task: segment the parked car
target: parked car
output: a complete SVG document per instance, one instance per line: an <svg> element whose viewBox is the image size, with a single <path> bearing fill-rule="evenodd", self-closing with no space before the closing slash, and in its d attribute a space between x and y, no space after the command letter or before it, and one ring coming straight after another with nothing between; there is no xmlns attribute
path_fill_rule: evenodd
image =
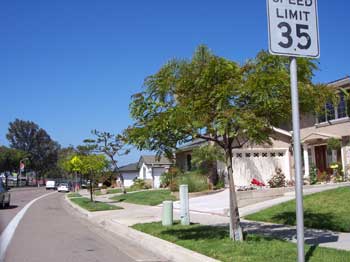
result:
<svg viewBox="0 0 350 262"><path fill-rule="evenodd" d="M10 199L11 197L9 192L8 191L9 189L5 187L2 180L0 178L0 207L5 208L10 206Z"/></svg>
<svg viewBox="0 0 350 262"><path fill-rule="evenodd" d="M56 182L53 180L47 180L46 183L46 190L50 190L51 189L55 190L56 188Z"/></svg>
<svg viewBox="0 0 350 262"><path fill-rule="evenodd" d="M62 183L57 187L57 191L60 192L68 192L70 191L70 187L69 187L68 183Z"/></svg>

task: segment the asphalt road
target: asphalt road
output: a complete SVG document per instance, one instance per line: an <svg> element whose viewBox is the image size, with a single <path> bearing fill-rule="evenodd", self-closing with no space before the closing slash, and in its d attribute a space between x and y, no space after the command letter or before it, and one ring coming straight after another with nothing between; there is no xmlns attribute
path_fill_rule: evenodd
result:
<svg viewBox="0 0 350 262"><path fill-rule="evenodd" d="M55 193L39 200L32 205L26 213L16 229L14 236L7 250L5 258L5 262L63 262L97 262L95 261L108 262L151 261L159 261L151 255L139 248L133 247L133 243L126 243L123 239L119 239L81 217L67 204L63 198L63 193Z"/></svg>
<svg viewBox="0 0 350 262"><path fill-rule="evenodd" d="M1 234L13 217L29 202L37 197L38 197L46 193L47 193L45 189L46 188L19 188L17 189L15 188L10 190L11 196L11 198L10 207L5 209L0 209L0 234Z"/></svg>

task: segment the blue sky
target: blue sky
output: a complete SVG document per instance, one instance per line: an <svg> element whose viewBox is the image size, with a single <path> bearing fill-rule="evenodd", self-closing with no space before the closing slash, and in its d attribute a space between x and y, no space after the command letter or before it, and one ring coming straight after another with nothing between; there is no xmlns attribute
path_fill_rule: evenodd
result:
<svg viewBox="0 0 350 262"><path fill-rule="evenodd" d="M267 48L267 22L265 1L185 1L181 0L173 1L117 1L113 0L95 1L66 0L54 1L14 1L2 1L0 19L0 96L1 100L0 119L0 144L7 144L5 136L9 122L17 118L34 121L47 130L49 134L63 146L71 144L76 145L89 136L92 129L114 132L120 132L131 123L128 110L131 95L141 90L143 81L145 77L156 72L166 61L174 57L183 58L190 57L198 44L206 44L217 54L242 63L246 60L255 56L258 51ZM343 0L327 1L323 0L318 2L321 45L320 71L316 73L315 82L329 82L350 74L349 60L350 26L348 18L349 1ZM140 153L134 150L131 154L121 159L121 164L137 160Z"/></svg>

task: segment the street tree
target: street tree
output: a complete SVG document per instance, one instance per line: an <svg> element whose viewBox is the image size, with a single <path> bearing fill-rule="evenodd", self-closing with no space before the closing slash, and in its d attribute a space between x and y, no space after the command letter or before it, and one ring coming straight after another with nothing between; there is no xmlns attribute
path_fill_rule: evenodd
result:
<svg viewBox="0 0 350 262"><path fill-rule="evenodd" d="M164 153L170 155L183 143L199 138L209 141L222 148L225 156L225 162L228 175L230 204L230 237L234 240L242 241L243 237L236 196L232 165L233 149L242 147L248 144L267 144L271 143L270 137L273 132L273 127L289 121L291 113L289 62L287 58L270 55L264 51L260 52L255 58L242 65L224 58L214 55L206 46L199 46L190 60L173 60L164 65L157 73L146 78L144 85L144 91L133 96L130 106L131 115L135 123L126 130L126 134L130 142L140 149L156 150L158 154ZM305 59L298 59L298 74L301 112L311 112L320 108L329 97L331 92L326 86L312 84L313 71L317 69L317 64L313 61Z"/></svg>
<svg viewBox="0 0 350 262"><path fill-rule="evenodd" d="M102 176L108 166L108 162L105 156L101 154L99 155L94 154L86 155L82 155L76 154L62 162L62 167L68 172L75 173L79 173L85 176L89 180L90 184L90 201L93 202L93 196L94 184L97 179Z"/></svg>
<svg viewBox="0 0 350 262"><path fill-rule="evenodd" d="M79 157L81 161L81 171L80 171L82 174L87 176L90 182L90 197L91 203L93 200L93 192L94 184L96 180L99 176L101 176L108 166L108 162L105 156L101 154L102 155L91 155L81 156Z"/></svg>
<svg viewBox="0 0 350 262"><path fill-rule="evenodd" d="M6 179L6 185L7 183L7 179L8 173L15 171L17 172L20 167L19 168L20 162L20 161L26 158L27 154L23 151L6 147L4 146L0 146L0 173L5 173Z"/></svg>
<svg viewBox="0 0 350 262"><path fill-rule="evenodd" d="M92 139L87 139L83 141L87 143L99 153L103 154L109 159L110 163L110 167L112 172L109 173L112 175L109 180L115 179L117 176L120 179L123 193L125 194L126 192L124 184L124 179L123 175L119 171L117 158L127 154L131 151L126 147L125 139L122 135L118 134L116 135L108 132L104 132L96 130L93 130L91 133L96 137Z"/></svg>
<svg viewBox="0 0 350 262"><path fill-rule="evenodd" d="M58 158L58 152L61 146L55 141L53 141L46 131L33 122L16 119L15 121L10 123L9 126L8 132L6 136L10 144L10 147L21 150L28 153L30 160L31 166L36 173L37 177L37 182L39 177L43 176L49 170L56 167L57 162Z"/></svg>

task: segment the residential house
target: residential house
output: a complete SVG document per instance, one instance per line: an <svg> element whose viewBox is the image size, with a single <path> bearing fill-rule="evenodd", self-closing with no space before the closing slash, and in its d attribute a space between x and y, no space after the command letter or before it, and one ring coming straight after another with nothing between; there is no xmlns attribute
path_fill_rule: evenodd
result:
<svg viewBox="0 0 350 262"><path fill-rule="evenodd" d="M325 105L324 109L324 113L314 117L309 116L302 119L301 140L303 147L303 153L305 169L305 174L309 176L309 168L311 164L315 165L319 171L331 172L330 167L331 162L340 162L347 176L349 177L350 155L350 109L349 102L344 93L343 90L348 92L350 89L350 77L346 77L330 83L329 84L339 96L339 105L334 105L330 102ZM337 150L327 150L327 139L334 138L340 140L341 147Z"/></svg>
<svg viewBox="0 0 350 262"><path fill-rule="evenodd" d="M138 162L134 163L132 163L121 167L119 168L119 172L123 175L124 181L124 185L125 187L129 187L133 185L134 181L134 179L138 177L139 175L139 173ZM118 182L120 182L119 179Z"/></svg>
<svg viewBox="0 0 350 262"><path fill-rule="evenodd" d="M163 156L159 158L155 156L141 156L139 161L138 164L139 172L139 176L138 178L146 180L152 181L152 184L153 188L159 188L160 186L160 177L163 173L168 171L172 164L172 162L167 158Z"/></svg>
<svg viewBox="0 0 350 262"><path fill-rule="evenodd" d="M339 105L335 106L331 103L326 103L324 113L317 116L311 114L301 115L301 140L303 148L303 163L305 176L309 176L309 169L311 164L315 165L319 171L332 172L329 168L331 162L341 162L344 170L350 178L349 170L350 166L350 105L346 99L346 95L340 90L350 90L350 78L346 77L328 84L339 94ZM242 148L233 150L233 167L235 183L236 186L248 186L253 178L263 182L266 184L275 173L276 168L280 168L286 177L286 180L294 180L294 160L292 151L292 128L289 124L285 129L275 128L271 138L272 144L260 145L255 145L247 144ZM192 149L209 143L203 140L195 140L181 147L176 154L176 165L183 170L191 170ZM341 143L341 149L332 151L327 150L327 141L331 138L338 139ZM217 165L218 173L225 170L223 163L218 162Z"/></svg>
<svg viewBox="0 0 350 262"><path fill-rule="evenodd" d="M276 168L280 168L285 175L287 180L292 180L291 163L291 154L290 150L291 140L291 136L290 132L278 128L274 128L274 131L271 137L272 144L256 145L252 145L248 143L242 148L236 149L233 150L233 166L235 185L239 187L248 186L254 178L265 183L267 183L275 173ZM185 171L192 170L191 162L193 149L209 143L205 140L199 139L185 145L180 148L176 153L176 165L181 169ZM216 166L219 174L226 173L225 164L221 162L217 161Z"/></svg>
<svg viewBox="0 0 350 262"><path fill-rule="evenodd" d="M151 182L153 188L160 188L160 176L165 172L171 167L172 163L168 158L164 157L159 158L155 156L141 156L138 162L129 164L125 166L120 167L119 170L123 176L124 180L124 186L128 187L132 186L136 178L146 180Z"/></svg>

